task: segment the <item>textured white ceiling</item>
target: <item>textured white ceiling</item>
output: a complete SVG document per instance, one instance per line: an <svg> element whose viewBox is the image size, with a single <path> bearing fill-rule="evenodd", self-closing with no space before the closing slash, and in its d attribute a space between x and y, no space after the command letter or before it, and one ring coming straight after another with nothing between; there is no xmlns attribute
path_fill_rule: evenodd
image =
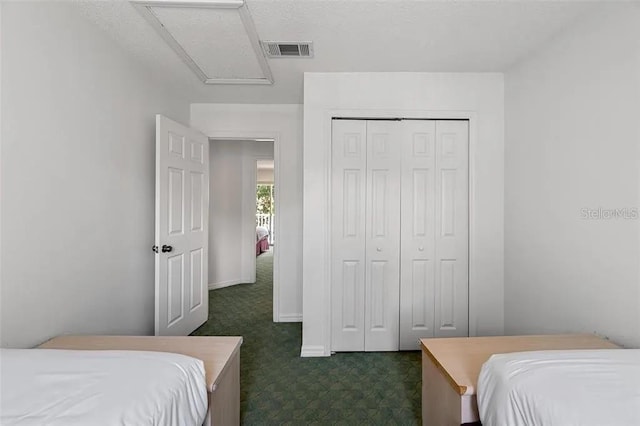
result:
<svg viewBox="0 0 640 426"><path fill-rule="evenodd" d="M266 78L262 71L237 9L188 8L166 7L152 7L151 10L166 29L209 78L252 79L262 79Z"/></svg>
<svg viewBox="0 0 640 426"><path fill-rule="evenodd" d="M314 42L314 59L294 59L288 58L268 59L276 83L272 86L204 86L127 1L84 1L77 2L84 14L112 35L115 40L157 72L164 73L181 86L194 102L243 103L302 103L303 73L308 71L327 72L337 71L354 72L396 71L453 72L502 71L537 48L583 14L602 6L607 2L521 0L517 1L457 0L246 0L260 39L290 41L301 40ZM224 54L211 43L212 29L207 33L199 54L211 53L211 65L225 59ZM237 33L238 39L247 36ZM247 74L254 72L247 67Z"/></svg>

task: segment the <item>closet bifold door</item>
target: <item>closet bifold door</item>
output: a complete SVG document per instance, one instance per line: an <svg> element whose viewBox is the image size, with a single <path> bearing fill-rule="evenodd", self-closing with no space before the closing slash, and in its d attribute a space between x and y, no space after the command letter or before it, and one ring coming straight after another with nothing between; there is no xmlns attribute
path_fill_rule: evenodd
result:
<svg viewBox="0 0 640 426"><path fill-rule="evenodd" d="M365 288L366 188L367 122L362 120L332 120L331 209L331 337L331 351L365 351Z"/></svg>
<svg viewBox="0 0 640 426"><path fill-rule="evenodd" d="M408 120L404 122L402 148L402 168L401 283L400 324L400 350L412 350L419 348L418 339L428 337L443 337L468 336L468 120Z"/></svg>
<svg viewBox="0 0 640 426"><path fill-rule="evenodd" d="M402 136L401 121L367 121L366 239L365 298L365 351L397 351L399 347L399 321L400 269L399 265L400 249L400 147Z"/></svg>
<svg viewBox="0 0 640 426"><path fill-rule="evenodd" d="M435 324L434 333L435 337L457 337L468 336L469 236L469 169L468 165L469 149L469 122L465 120L437 120L436 125L436 167L435 250Z"/></svg>
<svg viewBox="0 0 640 426"><path fill-rule="evenodd" d="M436 193L435 189L436 161L435 156L436 120L408 120L403 122L401 187L401 236L400 345L400 350L414 350L419 348L418 339L434 336L435 313L434 309L435 291L435 219Z"/></svg>

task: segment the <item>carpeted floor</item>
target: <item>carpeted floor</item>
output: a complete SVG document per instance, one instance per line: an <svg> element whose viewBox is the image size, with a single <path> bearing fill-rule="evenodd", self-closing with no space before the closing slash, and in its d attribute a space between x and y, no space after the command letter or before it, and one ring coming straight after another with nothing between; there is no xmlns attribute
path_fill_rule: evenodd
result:
<svg viewBox="0 0 640 426"><path fill-rule="evenodd" d="M327 358L300 358L301 323L272 323L272 252L267 252L257 258L257 282L210 291L210 309L209 320L192 334L197 335L240 335L244 337L241 353L241 424L252 425L290 424L295 425L319 424L372 425L384 424L416 425L421 423L420 352L368 353L340 353Z"/></svg>

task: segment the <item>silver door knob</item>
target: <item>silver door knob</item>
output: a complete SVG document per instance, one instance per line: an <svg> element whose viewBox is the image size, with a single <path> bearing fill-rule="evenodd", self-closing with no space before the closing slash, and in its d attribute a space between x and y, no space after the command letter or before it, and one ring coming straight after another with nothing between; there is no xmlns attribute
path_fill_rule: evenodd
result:
<svg viewBox="0 0 640 426"><path fill-rule="evenodd" d="M419 247L418 250L422 252L423 250L424 252L424 247Z"/></svg>
<svg viewBox="0 0 640 426"><path fill-rule="evenodd" d="M382 250L382 248L378 247L375 249L379 252L383 251Z"/></svg>

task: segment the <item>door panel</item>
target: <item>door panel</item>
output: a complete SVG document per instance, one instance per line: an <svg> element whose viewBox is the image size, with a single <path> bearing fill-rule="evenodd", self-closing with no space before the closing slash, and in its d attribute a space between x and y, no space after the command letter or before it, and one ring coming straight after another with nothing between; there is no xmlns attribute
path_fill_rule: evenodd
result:
<svg viewBox="0 0 640 426"><path fill-rule="evenodd" d="M456 310L455 301L456 292L455 291L455 278L456 260L444 260L440 259L440 279L439 286L440 296L438 301L439 303L439 327L455 327L456 322L455 317Z"/></svg>
<svg viewBox="0 0 640 426"><path fill-rule="evenodd" d="M468 207L468 152L469 134L468 121L458 120L452 121L437 121L436 128L436 203L436 227L438 231L435 236L436 257L435 320L435 337L468 336Z"/></svg>
<svg viewBox="0 0 640 426"><path fill-rule="evenodd" d="M343 198L342 221L343 237L348 238L363 238L364 234L359 232L361 223L363 218L361 216L363 213L361 204L363 200L362 189L363 191L363 178L364 170L348 169L344 170L343 185Z"/></svg>
<svg viewBox="0 0 640 426"><path fill-rule="evenodd" d="M440 169L441 187L441 202L440 206L441 228L441 236L446 237L455 237L456 207L456 189L460 190L460 188L456 188L456 169Z"/></svg>
<svg viewBox="0 0 640 426"><path fill-rule="evenodd" d="M363 286L361 274L362 265L357 261L344 261L341 280L342 284L342 300L339 307L341 310L341 329L355 331L362 330L362 319L360 313L363 311L361 307L362 303L360 299L362 286Z"/></svg>
<svg viewBox="0 0 640 426"><path fill-rule="evenodd" d="M168 292L167 307L167 326L170 327L183 318L184 310L183 302L184 272L184 254L180 254L175 256L170 256L167 260L167 266L168 270L167 279Z"/></svg>
<svg viewBox="0 0 640 426"><path fill-rule="evenodd" d="M366 125L367 143L367 179L366 186L367 212L366 267L365 292L365 351L398 351L399 327L399 276L400 224L400 153L398 147L401 141L400 121L367 121Z"/></svg>
<svg viewBox="0 0 640 426"><path fill-rule="evenodd" d="M418 331L428 331L432 330L433 320L433 303L434 297L433 278L433 262L428 260L413 260L411 280L412 287L411 298L412 303L411 308L411 330Z"/></svg>
<svg viewBox="0 0 640 426"><path fill-rule="evenodd" d="M204 274L204 265L206 262L203 255L204 251L202 247L191 251L191 257L190 261L191 265L190 280L190 312L191 312L201 306L203 299L203 294L206 294L207 290L202 288L206 282L206 278Z"/></svg>
<svg viewBox="0 0 640 426"><path fill-rule="evenodd" d="M331 280L332 316L332 351L364 351L364 333L365 233L366 129L366 121L333 120L332 125L332 274Z"/></svg>
<svg viewBox="0 0 640 426"><path fill-rule="evenodd" d="M368 306L370 318L370 329L383 330L388 322L385 319L385 289L388 284L387 279L386 269L388 262L384 261L370 261L371 277L371 282L369 287L370 295L370 306Z"/></svg>
<svg viewBox="0 0 640 426"><path fill-rule="evenodd" d="M410 198L412 211L408 212L412 217L411 225L413 226L410 235L417 238L428 238L430 225L433 219L432 205L433 199L432 190L433 192L433 170L428 168L415 168L410 171L411 177L410 186L405 193Z"/></svg>
<svg viewBox="0 0 640 426"><path fill-rule="evenodd" d="M389 214L388 207L387 194L389 183L387 178L390 173L389 169L383 170L371 170L370 175L370 179L371 208L369 212L371 216L370 223L370 238L374 239L379 238L383 239L388 236L387 223L389 219L388 214Z"/></svg>
<svg viewBox="0 0 640 426"><path fill-rule="evenodd" d="M436 122L432 120L409 120L403 122L402 155L402 176L401 211L402 217L401 234L402 242L401 246L400 333L400 350L418 349L418 339L434 336L434 304L435 286L434 277L435 241L435 158Z"/></svg>
<svg viewBox="0 0 640 426"><path fill-rule="evenodd" d="M207 257L209 189L208 139L202 134L158 114L156 118L156 227L155 244L159 249L155 257L155 335L187 335L205 322L208 316L208 266ZM161 251L162 246L170 246L171 250Z"/></svg>
<svg viewBox="0 0 640 426"><path fill-rule="evenodd" d="M169 235L179 235L183 234L183 222L184 186L184 171L182 170L170 167L168 171L169 175L168 191L169 207L169 219L168 221L169 227L168 231Z"/></svg>
<svg viewBox="0 0 640 426"><path fill-rule="evenodd" d="M190 230L194 232L203 230L204 224L203 208L202 204L205 198L205 194L203 193L205 185L204 174L200 172L190 172L191 184L191 207Z"/></svg>

